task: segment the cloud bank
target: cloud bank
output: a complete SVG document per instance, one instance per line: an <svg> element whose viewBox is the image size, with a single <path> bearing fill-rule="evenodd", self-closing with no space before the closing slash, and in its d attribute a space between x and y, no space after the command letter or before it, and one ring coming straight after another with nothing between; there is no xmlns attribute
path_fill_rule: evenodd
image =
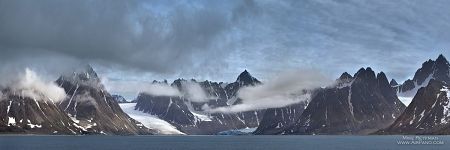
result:
<svg viewBox="0 0 450 150"><path fill-rule="evenodd" d="M169 85L168 83L162 82L152 82L130 81L112 81L102 78L103 84L113 93L117 91L124 93L128 93L132 97L133 97L140 93L143 93L154 96L159 96L180 97L184 97L192 102L206 102L210 100L215 98L210 96L202 89L202 87L198 83L191 81L181 81L181 87L180 89L174 86Z"/></svg>
<svg viewBox="0 0 450 150"><path fill-rule="evenodd" d="M182 82L182 90L186 98L192 102L207 102L211 99L213 98L209 97L198 83L190 81L184 81L186 82Z"/></svg>
<svg viewBox="0 0 450 150"><path fill-rule="evenodd" d="M20 75L14 80L5 86L11 88L15 93L19 93L23 96L38 100L50 100L54 102L57 102L65 99L66 98L66 94L63 88L62 88L57 85L52 81L45 81L41 79L41 77L31 70L27 68L26 68L24 73Z"/></svg>
<svg viewBox="0 0 450 150"><path fill-rule="evenodd" d="M271 108L277 108L286 106L297 103L302 101L306 101L310 99L310 93L306 91L311 89L318 88L334 84L332 80L319 71L306 69L306 70L289 71L280 74L263 84L255 86L251 86L242 88L238 91L238 98L242 99L242 104L233 105L228 107L221 107L212 109L208 109L205 111L212 113L220 112L225 113L232 113L253 110Z"/></svg>
<svg viewBox="0 0 450 150"><path fill-rule="evenodd" d="M266 0L238 0L220 1L200 0L104 1L42 0L38 1L28 0L0 0L0 68L19 68L30 67L39 74L45 74L44 78L51 74L52 80L75 64L88 63L105 68L100 73L111 79L128 80L132 78L142 81L148 76L155 77L151 79L184 78L208 79L218 81L233 81L236 74L245 69L250 69L263 81L269 78L268 74L298 67L310 67L317 68L336 77L345 71L358 69L363 66L369 66L377 70L382 70L389 76L401 81L413 75L422 62L430 58L434 58L440 53L450 57L450 20L448 16L450 10L445 7L450 5L450 1L444 0L425 1L407 0L379 0L375 1L355 0L338 1L308 0L286 0L282 1Z"/></svg>
<svg viewBox="0 0 450 150"><path fill-rule="evenodd" d="M147 86L143 89L142 88L142 92L155 96L182 96L182 95L178 89L167 84L159 83L154 83Z"/></svg>
<svg viewBox="0 0 450 150"><path fill-rule="evenodd" d="M150 95L157 96L182 96L181 92L176 88L169 85L165 83L155 83L143 81L124 81L120 80L116 81L112 80L108 80L107 78L102 77L102 83L108 88L106 89L112 93L123 93L127 94L122 96L127 96L130 98L134 97L140 93L142 92Z"/></svg>
<svg viewBox="0 0 450 150"><path fill-rule="evenodd" d="M0 5L0 47L2 53L0 59L14 60L26 56L32 56L36 54L45 53L45 55L37 55L48 59L61 58L70 58L82 62L89 62L111 67L119 67L123 69L131 68L148 72L161 73L173 73L180 70L183 72L191 70L182 68L192 68L208 70L210 66L202 66L206 64L226 66L224 59L216 59L228 54L224 51L210 51L210 49L217 49L216 41L226 43L227 39L222 34L231 28L231 17L233 12L228 10L243 4L233 2L226 6L218 2L208 1L195 2L191 5L189 1L81 1L60 0L56 1L50 0L38 1L5 1L1 0ZM206 55L211 57L196 57ZM60 63L65 64L65 60Z"/></svg>

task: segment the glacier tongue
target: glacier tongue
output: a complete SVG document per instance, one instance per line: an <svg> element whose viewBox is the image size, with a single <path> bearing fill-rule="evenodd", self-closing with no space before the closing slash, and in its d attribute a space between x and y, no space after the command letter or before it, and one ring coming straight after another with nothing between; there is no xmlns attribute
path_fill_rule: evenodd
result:
<svg viewBox="0 0 450 150"><path fill-rule="evenodd" d="M160 119L156 116L151 115L134 109L136 105L136 103L122 103L120 104L119 104L122 110L126 113L132 118L140 122L146 127L150 129L154 129L158 131L160 135L161 134L167 134L184 135L184 133L180 131L173 126L169 123L161 119Z"/></svg>

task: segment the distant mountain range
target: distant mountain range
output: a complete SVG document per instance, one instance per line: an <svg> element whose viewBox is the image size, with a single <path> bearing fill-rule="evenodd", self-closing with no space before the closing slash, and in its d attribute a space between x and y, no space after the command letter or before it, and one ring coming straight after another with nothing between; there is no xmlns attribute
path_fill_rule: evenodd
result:
<svg viewBox="0 0 450 150"><path fill-rule="evenodd" d="M330 86L304 90L311 95L309 99L279 108L259 109L240 112L209 111L218 108L229 108L245 102L239 96L239 91L244 88L265 85L245 70L231 83L178 79L170 83L166 81L154 81L152 85L165 87L175 91L171 93L161 94L142 91L133 102L129 104L121 95L111 95L102 84L96 72L89 65L82 71L59 77L55 82L59 87L63 88L67 97L57 102L41 93L39 97L29 97L22 91L18 91L8 87L2 87L0 95L0 133L39 134L97 134L120 135L145 135L162 133L158 127L152 127L148 120L141 120L146 126L137 120L144 118L132 118L122 110L118 103L128 103L126 106L135 105L135 111L148 114L146 118L159 119L165 124L170 124L171 133L200 134L229 134L246 132L250 129L254 129L253 134L274 135L300 134L311 135L319 134L352 135L381 134L450 134L450 113L449 109L450 89L450 64L442 54L435 60L429 60L423 63L412 78L400 84L392 78L390 82L383 72L376 73L369 67L358 70L353 76L345 72ZM412 101L407 106L401 101Z"/></svg>
<svg viewBox="0 0 450 150"><path fill-rule="evenodd" d="M177 79L172 83L170 85L183 92L190 89L184 88L186 84L198 84L205 93L207 97L213 98L206 102L198 102L189 100L189 97L181 96L154 96L144 93L140 93L137 99L136 109L156 116L171 123L183 132L190 134L215 134L221 131L234 129L251 128L258 126L264 112L264 110L260 110L236 113L208 113L204 111L203 106L207 106L211 108L224 107L241 103L241 100L236 96L239 89L246 86L254 86L262 83L251 75L246 70L240 74L235 82L227 84L208 81L199 82L192 80ZM156 82L159 84L169 84L165 82Z"/></svg>

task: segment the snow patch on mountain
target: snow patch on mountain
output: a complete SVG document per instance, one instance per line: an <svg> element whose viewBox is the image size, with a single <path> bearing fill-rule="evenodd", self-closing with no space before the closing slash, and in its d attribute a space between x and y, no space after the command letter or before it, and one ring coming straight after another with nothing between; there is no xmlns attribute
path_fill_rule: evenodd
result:
<svg viewBox="0 0 450 150"><path fill-rule="evenodd" d="M14 117L8 117L8 126L13 125L11 126L15 126L16 122Z"/></svg>
<svg viewBox="0 0 450 150"><path fill-rule="evenodd" d="M444 115L441 119L441 123L445 123L444 124L448 123L448 119L450 119L450 91L448 87L443 87L440 91L446 92L447 99L447 103L443 105L443 115Z"/></svg>
<svg viewBox="0 0 450 150"><path fill-rule="evenodd" d="M123 103L119 104L123 111L129 115L132 118L142 123L147 128L156 130L161 134L173 134L184 135L184 133L178 130L173 126L169 123L161 119L160 119L156 116L151 115L134 109L136 105L136 103Z"/></svg>
<svg viewBox="0 0 450 150"><path fill-rule="evenodd" d="M418 85L417 81L414 81L414 83L415 87L412 89L408 91L397 91L397 95L400 101L406 105L407 106L408 106L416 94L419 89L423 87L426 87L431 79L433 79L433 75L435 74L430 74L425 80L422 84Z"/></svg>

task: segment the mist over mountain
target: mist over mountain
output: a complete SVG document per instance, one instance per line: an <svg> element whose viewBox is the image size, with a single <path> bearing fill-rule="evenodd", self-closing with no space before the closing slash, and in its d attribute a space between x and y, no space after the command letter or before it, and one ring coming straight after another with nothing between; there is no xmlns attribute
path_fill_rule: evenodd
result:
<svg viewBox="0 0 450 150"><path fill-rule="evenodd" d="M440 0L430 1L388 0L366 1L355 0L337 1L305 1L291 0L277 1L233 0L227 1L187 0L89 1L57 0L29 1L24 0L0 0L0 133L82 135L101 135L202 134L208 135L223 134L302 134L306 135L325 134L449 134L446 92L450 83L450 64L445 56L450 56L450 16L450 1Z"/></svg>
<svg viewBox="0 0 450 150"><path fill-rule="evenodd" d="M339 79L337 79L336 84L328 87L315 89L310 100L306 103L302 103L284 108L279 108L272 111L271 114L266 114L267 118L262 118L267 124L259 126L255 133L260 134L367 134L390 125L395 119L403 111L405 107L399 100L390 86L385 74L381 72L376 75L371 68L361 68L353 77L347 73L343 73ZM269 121L263 119L271 119L279 117L283 118L274 122ZM290 113L294 110L300 113Z"/></svg>
<svg viewBox="0 0 450 150"><path fill-rule="evenodd" d="M183 95L161 95L144 92L139 94L137 98L136 110L155 115L177 127L182 132L190 134L216 134L222 131L234 129L251 128L258 126L263 110L253 109L249 109L238 112L227 113L213 112L209 111L213 109L232 106L245 103L236 95L240 88L250 86L256 86L262 83L252 76L246 70L237 77L236 82L229 83L206 81L200 82L193 80L178 79L169 85L167 82L155 82L152 84L163 84L177 89Z"/></svg>
<svg viewBox="0 0 450 150"><path fill-rule="evenodd" d="M144 86L134 102L126 105L127 113L135 117L139 117L140 121L134 119L124 112L118 103L127 103L126 99L118 95L109 94L100 77L92 67L88 65L69 74L63 74L54 82L46 81L29 69L15 79L2 85L0 106L6 108L6 113L2 113L1 133L65 134L141 135L166 133L175 134L220 134L231 133L243 129L254 129L254 134L369 134L394 134L398 133L413 134L448 134L447 98L445 94L449 77L449 63L442 54L437 59L425 62L415 75L414 80L409 80L400 85L394 80L389 81L386 75L382 72L375 74L371 67L359 69L353 76L346 72L333 82L319 71L309 69L280 73L271 80L263 82L254 77L245 69L232 83L178 79L170 83L166 80L153 82ZM415 88L419 89L412 102L407 108L398 98L397 93L410 92ZM414 81L415 85L428 84L424 87L418 86L407 89L409 81ZM154 117L135 116L138 113L147 114ZM159 124L149 123L145 118L160 122ZM135 105L134 110L129 109L129 105ZM425 102L431 100L435 97L435 102ZM425 117L425 120L416 117Z"/></svg>
<svg viewBox="0 0 450 150"><path fill-rule="evenodd" d="M97 74L91 66L86 66L86 70L79 72L75 72L71 75L63 75L55 82L65 90L68 95L66 99L58 103L58 106L68 114L74 122L76 122L83 131L88 134L102 134L125 135L149 134L153 133L141 124L124 113L113 96L106 91Z"/></svg>

